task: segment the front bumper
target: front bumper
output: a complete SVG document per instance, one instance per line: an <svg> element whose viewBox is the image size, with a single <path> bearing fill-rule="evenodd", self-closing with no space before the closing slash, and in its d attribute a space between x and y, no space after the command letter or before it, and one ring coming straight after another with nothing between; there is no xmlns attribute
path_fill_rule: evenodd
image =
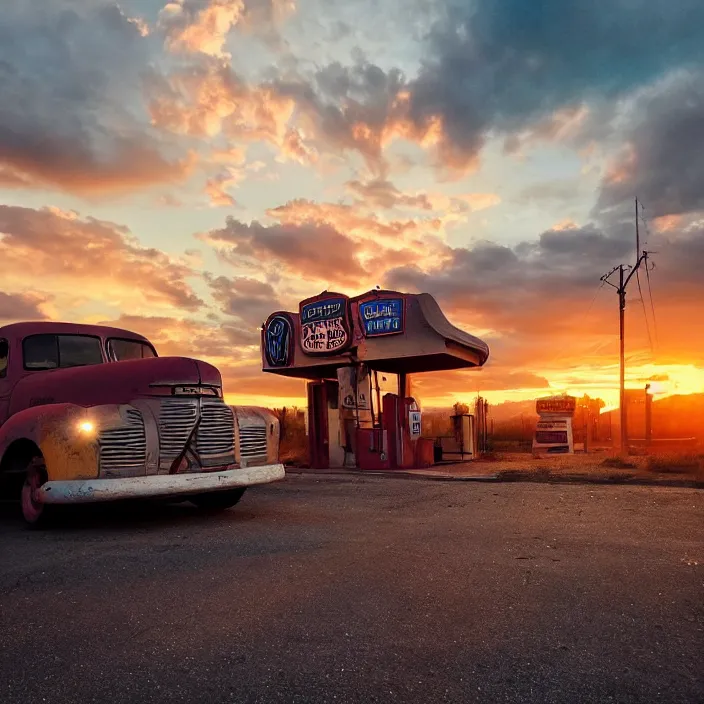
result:
<svg viewBox="0 0 704 704"><path fill-rule="evenodd" d="M47 504L65 504L86 503L165 496L190 495L245 487L277 481L285 477L283 464L268 465L209 472L184 474L146 476L127 478L49 481L42 485L38 492L38 500Z"/></svg>

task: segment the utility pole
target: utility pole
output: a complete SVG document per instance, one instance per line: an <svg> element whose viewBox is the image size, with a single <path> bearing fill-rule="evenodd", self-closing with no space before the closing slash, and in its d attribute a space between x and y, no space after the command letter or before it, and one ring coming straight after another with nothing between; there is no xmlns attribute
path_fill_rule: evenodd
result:
<svg viewBox="0 0 704 704"><path fill-rule="evenodd" d="M620 390L619 400L620 418L620 448L622 453L628 454L627 417L627 409L625 395L625 309L626 301L624 281L624 265L619 265L619 287L618 291L619 301L619 338L620 342L619 353L620 374L619 378Z"/></svg>
<svg viewBox="0 0 704 704"><path fill-rule="evenodd" d="M648 252L644 250L638 256L635 266L631 267L622 264L615 267L607 274L601 277L601 281L616 289L619 299L619 324L620 346L620 446L622 453L628 454L627 415L625 396L625 320L626 292L628 284L643 262L647 264ZM618 287L608 280L617 270L619 274L619 282ZM636 226L637 244L640 245L638 229L637 206L636 200ZM630 273L625 277L626 268L630 269Z"/></svg>

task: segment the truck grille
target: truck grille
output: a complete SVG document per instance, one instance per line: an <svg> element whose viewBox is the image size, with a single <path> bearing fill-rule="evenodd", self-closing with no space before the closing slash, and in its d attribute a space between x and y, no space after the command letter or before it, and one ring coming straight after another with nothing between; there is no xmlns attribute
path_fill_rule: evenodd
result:
<svg viewBox="0 0 704 704"><path fill-rule="evenodd" d="M100 474L106 478L115 477L136 476L145 472L146 458L146 438L144 424L141 413L134 409L127 409L126 414L126 424L119 427L101 431L98 438L100 470Z"/></svg>
<svg viewBox="0 0 704 704"><path fill-rule="evenodd" d="M206 399L194 400L169 399L162 402L159 417L160 460L163 468L165 462L168 466L180 454L198 418L199 403L201 419L195 442L195 447L204 467L217 466L234 463L234 417L230 408L220 399Z"/></svg>
<svg viewBox="0 0 704 704"><path fill-rule="evenodd" d="M242 459L249 459L262 457L266 457L267 453L267 438L265 426L248 426L244 427L240 427L239 433L240 437L240 455Z"/></svg>
<svg viewBox="0 0 704 704"><path fill-rule="evenodd" d="M215 464L226 464L234 462L234 444L235 438L234 415L231 409L221 399L202 399L201 404L201 420L196 441L197 451L205 466L211 466Z"/></svg>

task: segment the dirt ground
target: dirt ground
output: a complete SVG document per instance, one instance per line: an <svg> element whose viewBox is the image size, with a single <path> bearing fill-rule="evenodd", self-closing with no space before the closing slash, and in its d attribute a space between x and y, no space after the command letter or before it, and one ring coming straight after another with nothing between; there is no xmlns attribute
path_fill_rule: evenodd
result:
<svg viewBox="0 0 704 704"><path fill-rule="evenodd" d="M494 477L504 479L577 479L581 478L608 481L646 480L650 483L704 482L704 456L695 454L647 455L637 455L620 458L611 452L598 452L536 457L527 453L499 453L490 458L455 464L444 464L422 470L411 470L411 474L422 474L432 476L465 477Z"/></svg>

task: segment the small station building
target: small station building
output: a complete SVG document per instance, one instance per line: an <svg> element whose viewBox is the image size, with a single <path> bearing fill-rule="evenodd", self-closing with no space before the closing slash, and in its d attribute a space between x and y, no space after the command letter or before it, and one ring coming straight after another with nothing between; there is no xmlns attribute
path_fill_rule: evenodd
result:
<svg viewBox="0 0 704 704"><path fill-rule="evenodd" d="M411 375L436 371L479 368L488 360L489 348L482 340L453 326L447 319L433 297L427 293L411 294L385 290L374 290L355 297L328 291L300 302L298 312L280 311L272 313L263 325L261 336L262 363L264 372L307 380L307 423L311 467L356 467L364 469L386 469L428 466L433 463L433 441L421 438L422 422L421 408L411 391Z"/></svg>

